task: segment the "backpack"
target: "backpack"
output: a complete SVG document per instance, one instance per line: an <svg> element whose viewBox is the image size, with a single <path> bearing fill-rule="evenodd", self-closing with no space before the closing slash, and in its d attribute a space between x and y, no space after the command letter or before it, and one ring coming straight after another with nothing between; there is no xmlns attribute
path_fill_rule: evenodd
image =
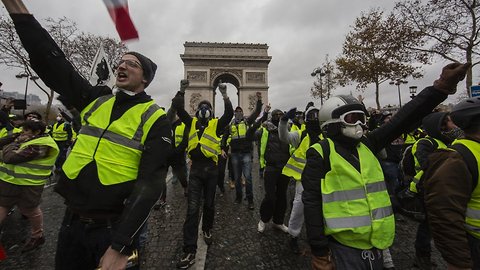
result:
<svg viewBox="0 0 480 270"><path fill-rule="evenodd" d="M420 180L417 186L418 193L411 192L409 188L410 182L399 191L396 195L396 199L399 204L399 213L416 221L423 222L426 216L424 204L424 198L423 179ZM478 167L477 162L473 154L466 146L460 144L456 144L449 147L449 148L454 150L460 154L465 162L472 176L472 189L476 187L478 180ZM411 145L404 151L404 157L401 164L402 168L402 173L407 173L407 170L412 168L403 168L403 166L409 166L408 162L412 162L406 160L404 165L403 163L405 158L413 160L413 155L411 152ZM411 177L410 180L414 177L409 174L405 176L404 181Z"/></svg>
<svg viewBox="0 0 480 270"><path fill-rule="evenodd" d="M414 145L409 145L404 151L402 155L402 158L400 162L401 177L400 181L401 185L399 186L403 187L407 186L408 187L416 174L415 165L415 159L413 154L412 151ZM424 138L421 139L426 139L430 141L435 148L437 148L438 144L435 140L428 137Z"/></svg>

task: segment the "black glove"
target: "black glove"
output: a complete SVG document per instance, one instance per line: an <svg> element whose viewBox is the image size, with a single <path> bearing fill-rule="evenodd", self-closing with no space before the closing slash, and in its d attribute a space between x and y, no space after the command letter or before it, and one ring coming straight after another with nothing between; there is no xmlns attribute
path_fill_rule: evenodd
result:
<svg viewBox="0 0 480 270"><path fill-rule="evenodd" d="M185 101L183 95L176 95L172 100L172 108L173 108L178 111L178 110L183 109L184 109Z"/></svg>
<svg viewBox="0 0 480 270"><path fill-rule="evenodd" d="M290 120L288 119L292 120L296 117L295 116L297 109L296 107L295 107L291 109L286 113L282 116L282 120L285 121Z"/></svg>

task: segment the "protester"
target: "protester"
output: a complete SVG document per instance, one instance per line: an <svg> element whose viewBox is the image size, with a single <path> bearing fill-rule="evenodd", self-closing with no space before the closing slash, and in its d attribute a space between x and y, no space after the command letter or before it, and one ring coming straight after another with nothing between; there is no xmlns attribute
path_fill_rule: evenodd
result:
<svg viewBox="0 0 480 270"><path fill-rule="evenodd" d="M164 185L167 171L167 158L170 152L172 142L170 126L165 114L144 91L154 79L156 65L150 59L137 52L126 52L118 63L115 96L109 87L104 86L92 87L66 59L64 54L46 31L28 11L21 0L2 0L14 23L16 30L25 49L29 55L31 66L47 86L62 96L81 113L83 125L75 145L63 166L59 181L54 189L65 199L67 207L58 238L55 265L55 269L93 269L97 267L104 269L121 269L126 267L128 257L138 246L138 233L148 218L150 211L161 192Z"/></svg>
<svg viewBox="0 0 480 270"><path fill-rule="evenodd" d="M37 120L28 120L24 122L21 133L15 133L7 136L0 139L1 156L0 169L0 223L2 223L10 210L15 206L17 206L21 214L29 219L31 227L30 239L25 240L25 245L21 248L22 253L32 250L37 248L45 243L45 238L43 232L43 214L40 208L40 202L44 186L51 173L55 161L59 153L59 149L51 137L45 133L45 124Z"/></svg>
<svg viewBox="0 0 480 270"><path fill-rule="evenodd" d="M172 107L176 110L179 117L189 130L187 153L192 162L189 175L188 194L188 207L185 222L183 228L184 240L183 251L184 253L177 265L178 268L186 269L195 263L195 257L197 246L199 218L200 212L201 199L203 194L203 210L202 225L203 237L206 244L209 245L213 242L212 233L215 212L214 203L218 172L218 157L221 153L220 144L220 137L230 121L233 115L233 109L227 94L227 88L225 84L219 84L218 87L224 99L224 114L218 119L213 117L213 108L209 101L204 100L199 103L195 116L192 118L184 108L184 91L179 91L172 101Z"/></svg>
<svg viewBox="0 0 480 270"><path fill-rule="evenodd" d="M307 152L307 162L302 175L304 211L307 234L312 253L312 268L317 269L367 269L383 269L383 260L382 251L393 243L395 232L395 223L390 201L380 164L375 154L408 129L415 120L423 117L429 113L450 94L455 93L457 83L464 78L469 65L454 63L443 68L440 79L436 80L433 87L428 87L398 111L388 123L365 135L366 123L366 110L363 104L351 96L338 96L328 99L320 109L319 116L322 129L327 139L313 145Z"/></svg>
<svg viewBox="0 0 480 270"><path fill-rule="evenodd" d="M454 124L464 132L464 136L454 141L450 149L438 149L428 157L428 167L424 174L424 190L426 211L431 232L435 245L446 262L449 270L466 269L480 269L480 221L478 213L480 212L480 197L478 165L480 161L480 100L477 96L461 101L453 107L450 116ZM457 133L459 129L454 129L453 133Z"/></svg>
<svg viewBox="0 0 480 270"><path fill-rule="evenodd" d="M52 126L51 131L50 129L50 134L56 143L60 151L56 162L55 163L55 173L57 174L60 172L64 162L65 162L68 149L72 143L73 135L73 130L70 123L66 122L64 118L60 112L56 117L56 122Z"/></svg>

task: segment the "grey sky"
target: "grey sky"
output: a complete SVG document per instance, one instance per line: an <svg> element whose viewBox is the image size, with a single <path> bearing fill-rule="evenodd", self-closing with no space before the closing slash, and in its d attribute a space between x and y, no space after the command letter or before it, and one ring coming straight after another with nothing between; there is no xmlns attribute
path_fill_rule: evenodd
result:
<svg viewBox="0 0 480 270"><path fill-rule="evenodd" d="M349 1L327 0L318 1L310 0L254 0L232 1L208 0L179 0L173 1L151 0L131 0L129 3L131 16L140 36L140 40L127 43L129 49L141 52L148 56L159 66L154 81L146 90L160 105L168 107L171 99L178 88L179 80L183 78L183 63L178 55L184 52L183 45L184 41L265 43L269 44L269 55L273 58L269 66L269 100L274 108L286 109L296 106L302 109L311 98L309 90L313 82L311 71L323 62L327 53L333 59L340 54L343 40L357 16L373 7L380 7L388 11L394 6L393 1L377 0L359 0ZM48 17L57 18L65 16L76 22L81 31L119 38L102 0L63 1L43 0L24 0L29 9L41 22ZM402 86L402 102L409 101L408 85L418 85L419 89L432 84L445 62L440 62L424 68L425 78ZM13 77L19 70L7 70L1 67L3 71L0 80L3 84L2 90L17 90L22 93L26 82ZM398 104L397 88L386 83L381 86L381 104ZM375 106L373 84L364 94L366 106ZM360 94L351 86L346 88L336 90L334 94L345 94L351 91L354 96ZM38 94L42 100L46 100L45 95L32 84L29 88L29 92ZM2 5L2 14L7 13ZM451 97L449 101L456 102Z"/></svg>

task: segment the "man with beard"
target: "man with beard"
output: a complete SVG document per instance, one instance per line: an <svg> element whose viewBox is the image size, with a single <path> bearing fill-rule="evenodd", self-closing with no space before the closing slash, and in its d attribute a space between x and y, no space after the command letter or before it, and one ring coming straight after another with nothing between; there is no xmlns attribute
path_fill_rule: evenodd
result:
<svg viewBox="0 0 480 270"><path fill-rule="evenodd" d="M307 162L302 175L302 182L304 189L303 197L307 235L311 247L313 269L383 269L382 250L392 245L395 234L395 221L381 166L376 156L380 150L408 129L418 118L422 118L428 114L450 94L455 93L457 83L465 77L469 64L452 63L443 68L440 78L434 82L433 87L428 87L398 111L388 123L366 134L366 107L352 96L336 96L327 100L320 109L319 118L322 130L327 139L313 145L307 152Z"/></svg>

